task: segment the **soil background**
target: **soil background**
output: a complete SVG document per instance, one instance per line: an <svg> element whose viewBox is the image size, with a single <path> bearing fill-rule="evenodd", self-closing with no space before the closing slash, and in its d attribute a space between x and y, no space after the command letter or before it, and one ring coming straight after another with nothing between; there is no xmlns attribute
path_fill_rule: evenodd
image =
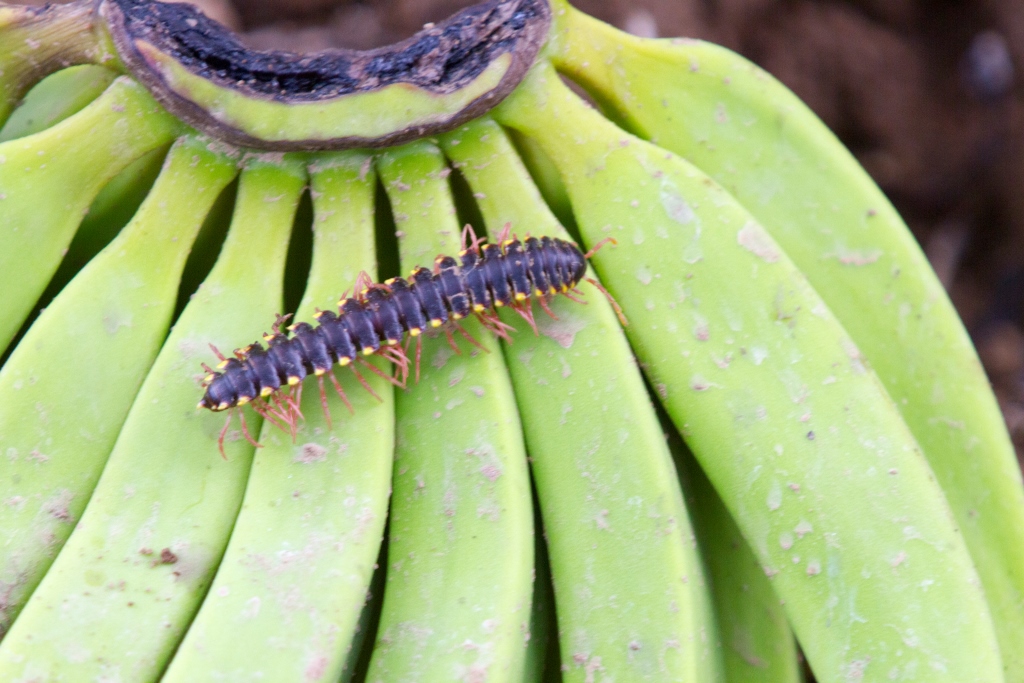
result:
<svg viewBox="0 0 1024 683"><path fill-rule="evenodd" d="M805 100L848 145L906 218L950 293L974 339L995 388L1021 457L1024 453L1024 0L573 0L580 9L635 34L651 37L689 36L707 39L735 50L772 72ZM205 0L207 12L246 34L246 41L254 47L309 51L330 47L370 48L397 41L471 3L465 0Z"/></svg>

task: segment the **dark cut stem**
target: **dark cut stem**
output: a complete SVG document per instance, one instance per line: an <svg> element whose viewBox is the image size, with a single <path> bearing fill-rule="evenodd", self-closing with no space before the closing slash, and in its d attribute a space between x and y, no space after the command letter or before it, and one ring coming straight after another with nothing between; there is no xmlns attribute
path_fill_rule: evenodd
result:
<svg viewBox="0 0 1024 683"><path fill-rule="evenodd" d="M171 4L149 0L99 0L100 12L123 63L169 111L196 128L234 144L278 151L342 149L357 147L382 147L448 131L490 110L515 88L533 63L548 34L551 16L548 0L490 0L464 10L394 45L365 51L334 49L307 55L249 49L230 31L186 4ZM337 121L337 131L312 139L275 138L254 132L260 128L211 111L190 94L193 86L217 91L252 103L329 104L351 96L378 93L394 85L408 86L428 99L452 101L452 111L405 119L396 111L393 130L369 136L349 132L344 121ZM496 84L467 101L453 98L505 54L509 63ZM173 84L168 81L167 68L178 70L178 81ZM181 74L193 79L190 86L181 86Z"/></svg>

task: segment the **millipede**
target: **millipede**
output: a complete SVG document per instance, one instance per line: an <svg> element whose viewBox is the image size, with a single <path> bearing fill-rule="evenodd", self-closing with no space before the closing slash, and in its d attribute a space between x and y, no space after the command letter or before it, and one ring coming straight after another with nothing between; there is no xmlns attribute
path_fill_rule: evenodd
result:
<svg viewBox="0 0 1024 683"><path fill-rule="evenodd" d="M580 303L578 285L586 279L609 299L623 325L628 323L613 297L595 280L586 276L588 258L614 238L605 238L586 254L570 241L551 237L509 237L507 225L495 244L476 237L470 226L465 226L459 258L440 254L431 269L417 266L408 279L397 277L376 284L365 272L359 275L353 296L343 295L337 313L318 309L314 315L317 325L301 322L285 327L289 315L278 315L270 333L264 335L265 348L259 341L234 351L233 357L226 357L210 345L220 362L216 369L202 364L207 373L201 385L206 389L198 407L216 412L238 409L243 435L254 446L261 447L248 431L241 407L248 405L277 427L295 436L303 380L309 375L317 376L322 408L330 425L324 380L326 376L350 412L353 408L332 370L335 365L351 368L362 387L380 399L356 366L362 366L397 386L405 388L412 363L418 382L423 333L442 331L455 353L461 353L452 336L455 332L480 349L487 351L458 322L473 315L489 330L508 342L510 326L501 321L496 312L503 307L516 311L538 333L531 302L536 301L549 316L556 318L548 303L560 294ZM387 374L366 359L377 354L395 365L396 375ZM224 457L224 440L232 419L230 413L217 441ZM409 358L409 343L416 338L415 361Z"/></svg>

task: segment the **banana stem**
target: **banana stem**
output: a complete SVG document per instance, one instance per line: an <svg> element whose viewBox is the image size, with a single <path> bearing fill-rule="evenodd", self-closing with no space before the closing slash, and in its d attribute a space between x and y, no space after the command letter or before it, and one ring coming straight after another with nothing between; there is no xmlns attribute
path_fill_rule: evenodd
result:
<svg viewBox="0 0 1024 683"><path fill-rule="evenodd" d="M0 122L5 121L15 107L34 84L46 76L58 70L72 65L92 63L103 64L114 63L115 57L113 52L94 28L94 3L89 0L79 0L65 5L48 5L42 8L22 7L0 7L0 62L3 66L0 72Z"/></svg>

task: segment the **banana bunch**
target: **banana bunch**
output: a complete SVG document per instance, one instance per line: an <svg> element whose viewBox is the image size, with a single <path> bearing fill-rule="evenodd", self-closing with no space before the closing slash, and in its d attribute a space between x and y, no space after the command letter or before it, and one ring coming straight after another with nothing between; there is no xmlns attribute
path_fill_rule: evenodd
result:
<svg viewBox="0 0 1024 683"><path fill-rule="evenodd" d="M0 681L349 681L797 683L807 662L817 681L1024 682L1024 490L1008 436L969 339L928 264L891 205L824 125L782 85L733 53L695 40L644 40L623 34L556 0L495 0L469 8L393 47L302 56L250 50L188 5L139 0L80 0L43 9L0 7ZM246 359L263 333L273 342L287 331L280 314L314 325L342 299L401 286L397 276L475 250L474 230L512 261L516 235L573 240L589 258L589 271L573 291L534 291L517 304L422 330L406 322L402 340L328 373L231 409L228 418L196 407L219 349ZM566 85L566 78L588 93L597 110Z"/></svg>

